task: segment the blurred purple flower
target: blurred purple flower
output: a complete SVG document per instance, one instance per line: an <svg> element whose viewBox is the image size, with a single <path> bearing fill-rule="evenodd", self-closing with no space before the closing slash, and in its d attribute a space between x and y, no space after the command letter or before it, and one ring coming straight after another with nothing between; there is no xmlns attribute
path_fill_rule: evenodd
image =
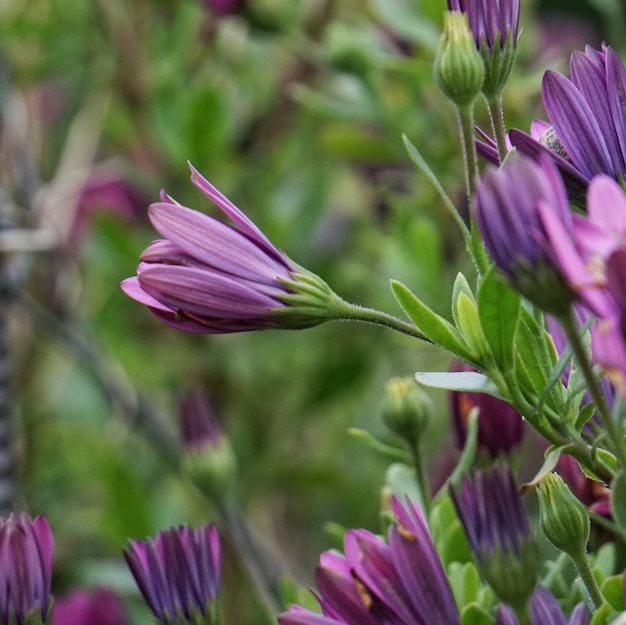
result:
<svg viewBox="0 0 626 625"><path fill-rule="evenodd" d="M626 82L626 68L614 49L605 45L599 51L587 46L585 52L575 51L570 58L570 79L556 71L548 70L544 75L542 88L544 104L554 133L554 139L542 142L520 131L513 130L509 133L511 141L519 150L535 156L539 153L549 153L565 175L577 177L579 183L588 183L594 175L603 173L615 178L626 177L626 118L623 113L626 106L626 94L623 87Z"/></svg>
<svg viewBox="0 0 626 625"><path fill-rule="evenodd" d="M186 525L164 531L159 531L155 539L135 540L124 550L124 556L146 601L154 614L163 624L168 625L180 615L190 623L200 618L206 619L206 624L216 623L216 598L219 590L221 561L219 537L215 525L209 524L193 530Z"/></svg>
<svg viewBox="0 0 626 625"><path fill-rule="evenodd" d="M206 494L219 501L232 488L236 472L236 459L229 441L222 433L206 394L199 389L195 389L180 397L180 419L184 449L182 460L182 468L186 475Z"/></svg>
<svg viewBox="0 0 626 625"><path fill-rule="evenodd" d="M626 396L626 284L624 280L626 273L626 195L618 183L606 175L600 175L593 178L589 186L587 197L587 216L573 215L571 229L565 229L561 221L548 211L542 211L541 216L557 260L562 272L579 301L600 319L591 328L593 354L621 396Z"/></svg>
<svg viewBox="0 0 626 625"><path fill-rule="evenodd" d="M389 528L388 544L367 530L349 530L344 537L345 557L333 552L323 552L316 574L316 579L322 615L295 606L278 617L279 625L387 625L391 624L418 625L433 623L440 625L459 625L459 616L449 584L419 508L409 503L404 507L394 498L393 507L398 522Z"/></svg>
<svg viewBox="0 0 626 625"><path fill-rule="evenodd" d="M470 412L475 407L479 409L478 422L478 435L477 440L478 448L495 458L503 454L508 454L521 443L525 432L524 421L520 414L506 402L487 394L462 391L449 391L449 401L458 447L462 449L465 444L467 429L467 419ZM453 371L476 371L470 365L456 361L452 368Z"/></svg>
<svg viewBox="0 0 626 625"><path fill-rule="evenodd" d="M320 278L298 266L275 247L249 219L190 165L193 183L233 221L237 228L209 216L182 206L162 191L161 202L150 205L149 216L154 226L166 239L154 241L142 254L136 277L125 279L121 285L126 294L149 307L158 318L177 328L192 332L218 334L274 328L307 328L326 320L330 301L337 297Z"/></svg>
<svg viewBox="0 0 626 625"><path fill-rule="evenodd" d="M24 513L18 515L11 513L7 518L0 518L0 623L13 623L17 625L25 625L30 611L37 615L45 623L51 603L50 592L52 570L53 542L52 532L44 516L37 516L33 521Z"/></svg>
<svg viewBox="0 0 626 625"><path fill-rule="evenodd" d="M557 600L547 589L538 585L530 600L529 605L530 621L532 625L589 625L591 619L591 615L584 603L577 604L572 612L568 622ZM495 625L518 625L517 619L511 609L501 604L496 612Z"/></svg>
<svg viewBox="0 0 626 625"><path fill-rule="evenodd" d="M476 47L480 49L483 38L489 49L493 49L496 44L503 49L508 33L511 29L513 38L513 45L516 45L518 33L519 19L519 0L447 0L448 11L460 11L467 14L470 29L475 39Z"/></svg>
<svg viewBox="0 0 626 625"><path fill-rule="evenodd" d="M476 559L478 568L484 578L504 602L516 608L525 606L535 587L537 572L537 554L534 541L520 495L510 470L505 465L497 464L489 470L474 473L472 480L464 477L461 486L450 490L453 503L466 533L468 541Z"/></svg>
<svg viewBox="0 0 626 625"><path fill-rule="evenodd" d="M560 312L570 305L573 296L557 264L540 215L540 207L552 214L554 219L562 223L565 230L570 232L572 218L563 182L555 165L545 157L536 162L526 156L512 152L500 168L489 165L477 183L475 202L476 221L486 246L496 265L508 278L519 292L541 308L549 312Z"/></svg>
<svg viewBox="0 0 626 625"><path fill-rule="evenodd" d="M182 437L185 448L193 450L201 450L207 447L215 447L220 443L221 433L216 417L205 393L198 389L194 389L181 397L179 401Z"/></svg>
<svg viewBox="0 0 626 625"><path fill-rule="evenodd" d="M127 621L120 601L116 594L108 588L98 588L92 591L81 589L74 589L68 595L55 599L52 616L52 625L126 625Z"/></svg>
<svg viewBox="0 0 626 625"><path fill-rule="evenodd" d="M235 14L241 12L244 8L246 4L246 0L204 0L204 4L210 9L223 15L230 14Z"/></svg>

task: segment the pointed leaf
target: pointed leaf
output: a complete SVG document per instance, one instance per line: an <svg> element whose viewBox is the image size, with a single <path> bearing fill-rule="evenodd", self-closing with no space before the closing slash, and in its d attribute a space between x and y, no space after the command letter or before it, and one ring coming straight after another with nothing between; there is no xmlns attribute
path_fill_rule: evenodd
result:
<svg viewBox="0 0 626 625"><path fill-rule="evenodd" d="M408 316L416 326L420 330L435 343L466 361L474 363L475 359L465 344L461 335L454 326L431 310L423 303L405 286L401 282L391 281L391 288L398 302Z"/></svg>
<svg viewBox="0 0 626 625"><path fill-rule="evenodd" d="M476 372L417 372L414 377L419 383L429 387L450 390L472 392L486 393L500 399L505 399L492 381L486 375Z"/></svg>
<svg viewBox="0 0 626 625"><path fill-rule="evenodd" d="M613 480L611 484L611 510L614 520L621 528L626 529L626 472L622 469Z"/></svg>

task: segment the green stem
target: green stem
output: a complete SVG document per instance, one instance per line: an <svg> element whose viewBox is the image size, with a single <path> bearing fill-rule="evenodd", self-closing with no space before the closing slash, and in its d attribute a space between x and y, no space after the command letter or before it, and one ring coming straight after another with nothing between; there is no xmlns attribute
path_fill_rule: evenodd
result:
<svg viewBox="0 0 626 625"><path fill-rule="evenodd" d="M392 315L373 309L363 307L347 302L344 300L340 300L335 303L335 308L333 318L338 320L359 321L389 328L401 333L414 337L434 345L433 341L422 332L414 325L397 318Z"/></svg>
<svg viewBox="0 0 626 625"><path fill-rule="evenodd" d="M598 609L602 604L604 600L599 588L584 550L582 550L577 554L570 554L571 559L577 570L583 583L589 594L589 597L593 605L594 611Z"/></svg>
<svg viewBox="0 0 626 625"><path fill-rule="evenodd" d="M487 99L487 103L491 120L494 135L497 144L500 162L503 161L508 151L506 140L506 130L504 122L504 116L501 95L497 97Z"/></svg>
<svg viewBox="0 0 626 625"><path fill-rule="evenodd" d="M577 328L571 308L567 314L561 316L559 320L571 346L577 366L583 374L596 409L596 412L601 420L613 447L615 453L622 468L626 468L626 448L623 435L612 416L605 397L594 374L591 364Z"/></svg>
<svg viewBox="0 0 626 625"><path fill-rule="evenodd" d="M457 107L457 118L462 147L464 164L466 196L469 214L472 255L479 274L485 273L489 265L489 261L480 234L477 229L473 206L474 200L476 179L478 175L478 164L476 150L474 142L474 126L473 103L465 107Z"/></svg>

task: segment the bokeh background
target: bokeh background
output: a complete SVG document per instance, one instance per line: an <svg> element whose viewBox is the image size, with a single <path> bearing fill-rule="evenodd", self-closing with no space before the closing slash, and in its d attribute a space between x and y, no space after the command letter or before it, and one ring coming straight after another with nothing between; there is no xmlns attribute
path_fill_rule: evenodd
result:
<svg viewBox="0 0 626 625"><path fill-rule="evenodd" d="M233 504L279 567L304 586L310 583L319 552L339 544L340 526L379 529L380 492L390 463L348 429L363 428L385 443L400 446L381 421L382 392L389 377L449 367L447 355L384 329L360 324L328 324L302 332L273 331L226 336L187 335L158 322L148 311L122 294L118 282L134 273L140 251L155 237L145 212L162 187L182 204L215 214L215 208L190 184L187 159L237 204L293 259L322 276L345 299L401 315L388 287L390 278L398 279L441 314L448 317L452 282L459 270L470 272L456 228L429 181L411 165L400 136L406 132L459 206L463 204L463 176L454 111L437 90L432 74L445 0L181 0L5 0L0 3L0 345L0 385L10 390L0 418L12 428L2 441L14 508L47 515L55 536L55 594L59 597L74 587L110 586L121 596L132 625L152 622L120 555L129 538L143 538L174 524L216 521L224 537L224 625L273 622L249 577L229 519L180 473L179 398L193 388L205 391L239 461ZM532 118L544 116L540 94L541 74L548 67L566 72L570 50L605 41L623 51L624 18L619 0L522 0L522 34L518 64L505 97L506 125L527 129ZM455 453L446 397L433 392L434 417L427 433L426 462L436 483ZM488 128L486 111L479 105L477 123Z"/></svg>

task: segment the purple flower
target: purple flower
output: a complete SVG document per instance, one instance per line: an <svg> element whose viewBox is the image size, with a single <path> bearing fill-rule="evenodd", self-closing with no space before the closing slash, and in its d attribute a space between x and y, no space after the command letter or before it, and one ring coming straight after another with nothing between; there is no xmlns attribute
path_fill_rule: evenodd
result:
<svg viewBox="0 0 626 625"><path fill-rule="evenodd" d="M219 590L221 561L219 537L215 525L209 524L193 530L186 525L164 531L159 531L155 539L131 541L129 546L124 551L125 558L145 599L155 616L164 624L193 622L200 617L205 618L207 623L215 623L216 598ZM180 616L185 621L176 620Z"/></svg>
<svg viewBox="0 0 626 625"><path fill-rule="evenodd" d="M549 312L560 312L569 305L573 297L556 263L553 252L540 215L540 208L552 214L566 230L571 230L572 219L563 182L555 165L544 157L537 162L516 152L510 154L500 168L489 165L477 183L475 202L476 221L487 248L497 267L504 273L519 292L541 308Z"/></svg>
<svg viewBox="0 0 626 625"><path fill-rule="evenodd" d="M483 39L490 50L497 46L504 49L507 33L511 30L514 46L517 42L519 19L519 0L447 0L448 11L460 11L467 14L470 29L473 34L477 48L480 49Z"/></svg>
<svg viewBox="0 0 626 625"><path fill-rule="evenodd" d="M124 625L128 622L124 614L120 601L115 593L107 588L99 588L92 591L81 589L73 589L66 597L55 598L51 625Z"/></svg>
<svg viewBox="0 0 626 625"><path fill-rule="evenodd" d="M479 409L477 442L478 448L494 458L502 454L508 454L522 442L525 430L523 418L514 408L504 401L487 394L462 391L450 391L449 400L453 423L459 448L464 448L467 429L467 419L470 412L475 407ZM475 371L472 367L457 361L452 368L453 371Z"/></svg>
<svg viewBox="0 0 626 625"><path fill-rule="evenodd" d="M50 595L53 549L53 537L45 516L37 516L33 521L24 513L18 515L11 513L8 518L0 518L0 623L15 623L15 625L25 625L29 614L37 614L42 623L46 621L51 603Z"/></svg>
<svg viewBox="0 0 626 625"><path fill-rule="evenodd" d="M433 623L440 625L459 625L459 616L450 587L419 508L408 503L404 508L395 498L392 505L398 521L390 529L387 543L366 530L348 530L344 540L345 556L332 552L323 552L316 574L318 598L323 614L317 614L296 606L278 617L279 625L387 625L391 624L422 625Z"/></svg>
<svg viewBox="0 0 626 625"><path fill-rule="evenodd" d="M530 620L532 625L589 625L591 618L590 612L583 603L576 604L568 622L557 600L547 589L538 585L530 600L529 605ZM512 611L504 605L500 605L496 613L495 625L518 625L518 621Z"/></svg>
<svg viewBox="0 0 626 625"><path fill-rule="evenodd" d="M148 306L157 317L176 328L192 332L217 334L273 328L304 328L316 325L329 318L329 305L336 296L320 278L298 266L275 247L249 219L190 165L193 183L234 223L235 227L209 216L182 206L162 191L161 202L150 205L149 216L154 226L166 239L155 241L142 253L136 276L123 281L121 287L131 297Z"/></svg>
<svg viewBox="0 0 626 625"><path fill-rule="evenodd" d="M578 182L588 183L595 174L606 174L614 178L626 177L626 117L623 113L626 103L626 68L614 49L605 45L600 52L588 46L584 52L578 51L573 52L570 59L570 79L555 71L549 70L544 74L542 89L544 104L550 120L552 137L545 137L541 143L547 144L550 149L520 131L510 131L511 142L522 151L535 155L539 152L551 154L562 171L567 171L567 175L577 177Z"/></svg>
<svg viewBox="0 0 626 625"><path fill-rule="evenodd" d="M516 608L525 606L535 587L537 571L537 553L527 517L516 484L510 471L505 465L497 464L488 471L475 472L472 481L465 476L460 487L451 489L451 497L467 536L468 541L476 559L478 568L485 579L504 602Z"/></svg>

